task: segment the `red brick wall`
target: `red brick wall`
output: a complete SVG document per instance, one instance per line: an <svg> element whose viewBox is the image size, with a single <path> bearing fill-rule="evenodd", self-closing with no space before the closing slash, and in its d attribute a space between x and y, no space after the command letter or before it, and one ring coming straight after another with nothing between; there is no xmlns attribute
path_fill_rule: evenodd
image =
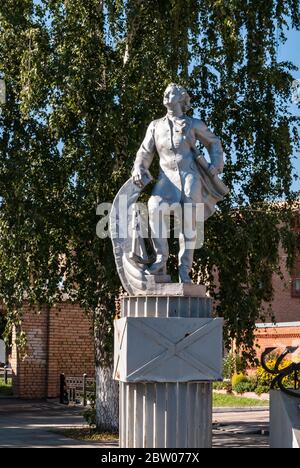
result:
<svg viewBox="0 0 300 468"><path fill-rule="evenodd" d="M284 274L284 280L281 280L278 275L274 275L273 282L275 293L272 307L277 323L284 322L295 322L300 321L300 294L298 297L293 294L293 280L300 277L300 255L296 259L292 273L292 277L285 267L286 258L282 253L281 267ZM270 318L267 317L265 321L270 322Z"/></svg>
<svg viewBox="0 0 300 468"><path fill-rule="evenodd" d="M11 362L13 373L15 394L21 398L34 399L59 396L59 376L63 371L66 376L82 376L85 372L89 376L94 376L94 350L89 319L79 306L70 304L66 302L49 310L45 308L39 311L30 310L28 306L24 306L24 311L22 323L22 330L27 334L28 346L24 357L19 356L14 343Z"/></svg>
<svg viewBox="0 0 300 468"><path fill-rule="evenodd" d="M299 350L294 354L294 358L297 357L297 360L300 361L300 326L292 326L288 327L278 327L270 328L258 329L256 333L257 339L257 343L259 346L258 357L260 358L262 352L268 347L276 347L280 348L284 350L286 346L299 346Z"/></svg>
<svg viewBox="0 0 300 468"><path fill-rule="evenodd" d="M300 255L298 255L295 260L295 261L292 272L292 295L295 299L296 297L299 302L300 300L300 292L296 291L296 286L295 281L296 279L300 279ZM299 317L300 315L300 309L299 311ZM300 302L297 303L300 304Z"/></svg>
<svg viewBox="0 0 300 468"><path fill-rule="evenodd" d="M13 372L14 393L23 398L41 398L45 397L46 389L47 350L47 312L45 308L39 311L37 309L30 311L28 305L25 305L23 310L22 329L27 335L27 349L23 356L19 355L16 346L13 346L11 363Z"/></svg>
<svg viewBox="0 0 300 468"><path fill-rule="evenodd" d="M278 326L270 328L261 328L257 330L257 344L259 345L258 358L267 347L277 347L284 350L286 346L299 346L299 360L300 358L300 326L293 326L293 323L300 322L300 295L296 296L293 292L293 280L300 277L300 255L296 258L293 270L291 275L286 268L286 259L282 252L281 263L281 268L284 274L284 280L274 275L273 282L275 293L272 308ZM281 323L288 323L292 326L280 326ZM271 322L270 317L266 317L266 322Z"/></svg>
<svg viewBox="0 0 300 468"><path fill-rule="evenodd" d="M57 376L63 372L67 376L80 376L86 373L89 377L93 377L95 370L94 347L91 331L91 323L89 319L78 305L68 303L51 309L49 333L49 360L48 369L48 397L57 397L59 393L59 382Z"/></svg>

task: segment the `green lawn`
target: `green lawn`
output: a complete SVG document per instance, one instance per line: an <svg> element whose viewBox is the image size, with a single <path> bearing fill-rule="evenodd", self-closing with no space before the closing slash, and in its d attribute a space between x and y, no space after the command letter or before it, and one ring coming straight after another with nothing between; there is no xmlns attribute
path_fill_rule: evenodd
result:
<svg viewBox="0 0 300 468"><path fill-rule="evenodd" d="M243 407L268 406L269 402L266 400L258 400L249 398L241 397L236 396L228 394L220 394L214 393L213 396L213 406L216 407L236 407L238 408Z"/></svg>
<svg viewBox="0 0 300 468"><path fill-rule="evenodd" d="M12 386L12 380L10 379L8 379L8 382L9 383L5 384L4 379L0 379L0 396L11 396L13 395Z"/></svg>

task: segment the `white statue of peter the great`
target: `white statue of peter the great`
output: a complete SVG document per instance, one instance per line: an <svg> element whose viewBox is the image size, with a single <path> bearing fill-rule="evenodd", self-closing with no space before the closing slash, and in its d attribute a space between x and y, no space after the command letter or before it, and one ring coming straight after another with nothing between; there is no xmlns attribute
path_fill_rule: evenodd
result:
<svg viewBox="0 0 300 468"><path fill-rule="evenodd" d="M173 205L177 203L181 205L185 223L180 224L185 227L179 235L180 248L179 257L179 282L187 283L191 282L189 274L191 270L193 261L195 239L187 238L186 232L196 232L196 218L195 213L191 216L184 216L185 205L196 205L202 203L204 207L204 218L206 219L214 213L216 203L222 200L227 191L223 189L221 181L217 177L223 170L224 165L223 150L220 140L213 134L201 120L187 116L186 112L190 109L190 97L184 87L174 84L170 84L164 94L164 104L167 109L167 114L163 118L153 121L149 126L144 140L137 154L133 171L133 180L136 185L143 189L143 176L149 169L155 155L159 155L160 172L149 202L149 219L156 256L156 261L149 268L149 273L154 275L161 274L166 274L166 266L169 254L167 236L157 235L155 221L162 204ZM208 151L211 160L210 164L200 155L196 147L197 140L201 142Z"/></svg>

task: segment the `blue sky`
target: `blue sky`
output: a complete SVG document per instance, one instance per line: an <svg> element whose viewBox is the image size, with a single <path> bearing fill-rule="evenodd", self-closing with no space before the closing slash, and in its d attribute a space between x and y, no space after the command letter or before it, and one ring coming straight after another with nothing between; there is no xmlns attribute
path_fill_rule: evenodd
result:
<svg viewBox="0 0 300 468"><path fill-rule="evenodd" d="M279 47L278 54L278 59L285 61L287 60L293 62L300 69L300 48L299 46L300 42L300 32L298 31L292 30L287 32L287 42ZM294 155L296 158L294 164L295 168L295 172L300 176L300 153ZM300 105L291 104L291 112L295 115L300 117ZM300 179L294 182L293 189L300 192ZM300 80L300 70L295 73L295 78Z"/></svg>

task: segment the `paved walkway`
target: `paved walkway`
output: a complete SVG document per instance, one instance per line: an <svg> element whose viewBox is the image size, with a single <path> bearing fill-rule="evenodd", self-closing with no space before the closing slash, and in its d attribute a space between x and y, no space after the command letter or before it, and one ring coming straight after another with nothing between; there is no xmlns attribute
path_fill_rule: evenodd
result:
<svg viewBox="0 0 300 468"><path fill-rule="evenodd" d="M81 415L83 408L70 408L61 406L55 403L23 401L10 399L0 399L0 448L47 448L51 447L56 448L98 448L105 445L80 441L67 438L60 434L54 433L54 430L72 427L82 427L85 422ZM111 447L118 445L112 444Z"/></svg>
<svg viewBox="0 0 300 468"><path fill-rule="evenodd" d="M0 448L94 448L117 447L117 443L108 444L92 443L72 440L52 431L71 427L81 427L85 424L81 415L82 409L64 407L55 403L24 401L9 399L0 399ZM267 435L269 416L268 411L256 411L246 412L227 412L214 414L214 448L268 448L268 437Z"/></svg>
<svg viewBox="0 0 300 468"><path fill-rule="evenodd" d="M269 448L269 411L253 411L247 412L243 411L241 412L234 412L214 413L213 419L214 423L213 430L213 448Z"/></svg>

